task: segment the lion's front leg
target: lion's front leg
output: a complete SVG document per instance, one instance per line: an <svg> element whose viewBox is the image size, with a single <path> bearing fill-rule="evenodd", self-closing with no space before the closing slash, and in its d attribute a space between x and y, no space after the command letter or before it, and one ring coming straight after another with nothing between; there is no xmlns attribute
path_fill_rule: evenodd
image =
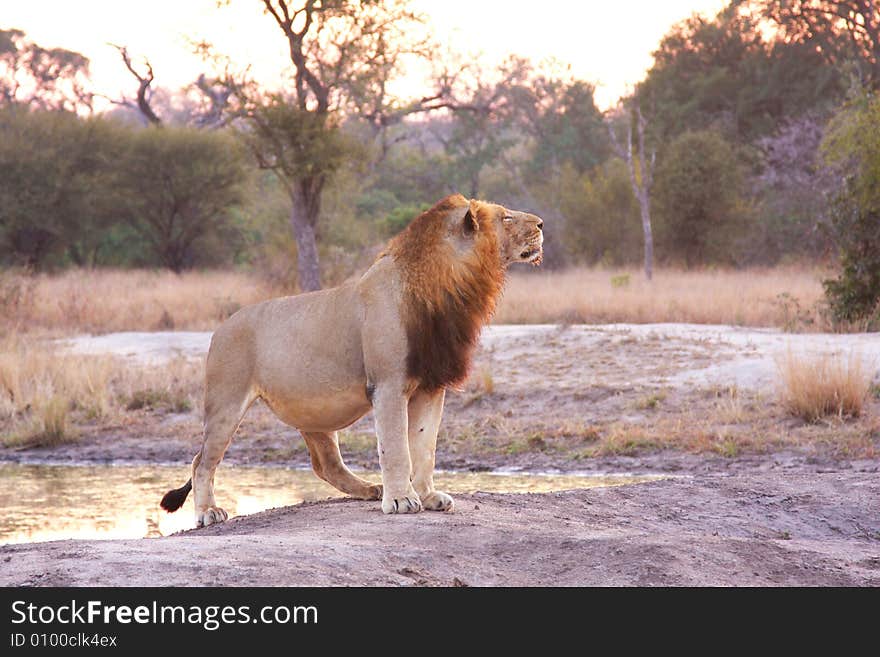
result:
<svg viewBox="0 0 880 657"><path fill-rule="evenodd" d="M390 382L376 387L373 402L380 464L383 484L382 511L387 514L400 513L415 513L422 510L422 503L410 480L412 466L407 438L407 427L408 423L407 402L402 382Z"/></svg>
<svg viewBox="0 0 880 657"><path fill-rule="evenodd" d="M425 509L440 511L453 511L453 497L435 489L433 478L437 437L441 421L445 396L445 389L431 393L417 390L411 397L408 409L408 440L412 463L413 485L420 497Z"/></svg>

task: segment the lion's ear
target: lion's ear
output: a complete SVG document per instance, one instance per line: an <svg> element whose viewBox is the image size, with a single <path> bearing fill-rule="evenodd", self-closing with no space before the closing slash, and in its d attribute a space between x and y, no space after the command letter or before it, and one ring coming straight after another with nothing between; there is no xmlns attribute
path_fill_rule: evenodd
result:
<svg viewBox="0 0 880 657"><path fill-rule="evenodd" d="M477 201L471 200L467 211L465 214L463 221L463 226L466 233L479 231L479 222L477 216Z"/></svg>

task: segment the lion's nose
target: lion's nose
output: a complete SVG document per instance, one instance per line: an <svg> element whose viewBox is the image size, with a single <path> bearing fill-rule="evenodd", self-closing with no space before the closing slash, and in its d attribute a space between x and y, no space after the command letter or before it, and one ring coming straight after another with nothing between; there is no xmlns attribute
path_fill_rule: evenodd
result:
<svg viewBox="0 0 880 657"><path fill-rule="evenodd" d="M544 223L543 220L539 220L537 224L537 228L542 231Z"/></svg>

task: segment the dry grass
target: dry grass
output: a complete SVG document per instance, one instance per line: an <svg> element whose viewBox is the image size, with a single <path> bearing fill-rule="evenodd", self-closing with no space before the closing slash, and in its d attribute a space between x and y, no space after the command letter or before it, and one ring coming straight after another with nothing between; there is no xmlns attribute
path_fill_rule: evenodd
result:
<svg viewBox="0 0 880 657"><path fill-rule="evenodd" d="M512 272L495 323L532 323L685 322L779 327L789 330L826 328L817 309L822 297L821 280L826 273L806 268L789 267L743 271L717 270L689 271L659 269L649 285L638 270L581 268L557 272ZM27 275L10 270L0 272L0 324L24 330L44 329L64 333L97 333L130 330L210 330L240 307L285 293L248 272L188 272L180 276L166 271L130 270L71 270L55 275Z"/></svg>
<svg viewBox="0 0 880 657"><path fill-rule="evenodd" d="M108 394L108 384L111 373L111 359L107 357L97 357L75 356L58 353L48 345L36 340L27 340L13 334L6 337L0 345L0 419L9 420L38 408L48 400L65 399L69 405L88 410L93 417L103 416L109 407Z"/></svg>
<svg viewBox="0 0 880 657"><path fill-rule="evenodd" d="M7 445L49 446L75 439L77 425L112 421L127 412L141 409L182 412L197 408L202 390L203 368L201 363L178 359L160 367L134 364L109 356L101 357L70 354L57 349L49 341L12 333L0 341L0 439Z"/></svg>
<svg viewBox="0 0 880 657"><path fill-rule="evenodd" d="M605 456L642 455L665 450L730 458L790 450L819 458L877 458L880 438L880 391L866 398L859 418L833 416L814 423L792 421L785 407L774 393L733 386L661 390L634 386L581 409L562 410L564 403L551 412L525 414L487 405L477 414L466 415L463 409L451 408L444 418L442 446L446 453L518 456L538 455L538 461L525 459L528 467L551 467L555 464Z"/></svg>
<svg viewBox="0 0 880 657"><path fill-rule="evenodd" d="M491 368L487 365L483 365L478 369L477 378L481 391L486 395L492 395L495 390L495 383Z"/></svg>
<svg viewBox="0 0 880 657"><path fill-rule="evenodd" d="M826 353L814 355L797 355L788 350L778 363L781 379L781 399L784 406L791 414L810 422L815 422L826 416L857 417L861 414L871 389L874 368L866 367L862 358L856 352L843 357Z"/></svg>
<svg viewBox="0 0 880 657"><path fill-rule="evenodd" d="M280 294L254 276L238 272L190 272L180 275L165 271L133 270L83 270L69 270L57 275L28 275L13 271L0 272L0 320L25 330L37 328L61 331L98 333L131 330L210 330L239 308Z"/></svg>
<svg viewBox="0 0 880 657"><path fill-rule="evenodd" d="M29 426L24 431L17 434L13 442L38 446L55 446L75 439L75 434L71 432L68 421L70 406L69 400L61 396L53 396L47 399L39 400Z"/></svg>
<svg viewBox="0 0 880 657"><path fill-rule="evenodd" d="M650 284L638 270L616 270L583 268L554 272L512 272L495 320L499 323L643 323L678 322L776 327L792 330L824 328L818 309L823 295L821 280L827 275L821 271L794 267L742 271L724 270L685 271L668 269L657 270Z"/></svg>

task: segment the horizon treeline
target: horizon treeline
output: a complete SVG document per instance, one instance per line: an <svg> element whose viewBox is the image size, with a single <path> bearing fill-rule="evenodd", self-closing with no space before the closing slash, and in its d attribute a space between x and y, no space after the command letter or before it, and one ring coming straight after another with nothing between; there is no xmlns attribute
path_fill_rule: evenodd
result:
<svg viewBox="0 0 880 657"><path fill-rule="evenodd" d="M643 227L635 187L650 178L650 210L656 262L675 266L746 266L836 259L840 232L840 196L853 188L852 162L837 134L859 143L858 130L880 130L865 119L880 81L878 32L861 36L843 17L809 25L810 14L798 14L786 0L735 0L715 17L693 16L673 26L654 51L654 63L632 94L604 113L595 104L593 83L573 78L563 70L513 57L496 69L451 64L436 78L437 97L421 105L389 104L364 91L374 82L324 82L328 103L321 115L320 92L311 97L257 88L252 81L227 75L202 76L188 89L168 90L120 49L138 95L100 114L89 110L88 61L80 54L33 44L21 30L0 30L0 264L45 270L70 266L165 267L178 271L195 267L254 266L294 287L298 244L297 206L307 202L323 283L337 282L368 261L378 246L426 207L454 192L532 211L546 219L548 265L631 265L643 260ZM832 9L861 2L811 2Z"/></svg>

